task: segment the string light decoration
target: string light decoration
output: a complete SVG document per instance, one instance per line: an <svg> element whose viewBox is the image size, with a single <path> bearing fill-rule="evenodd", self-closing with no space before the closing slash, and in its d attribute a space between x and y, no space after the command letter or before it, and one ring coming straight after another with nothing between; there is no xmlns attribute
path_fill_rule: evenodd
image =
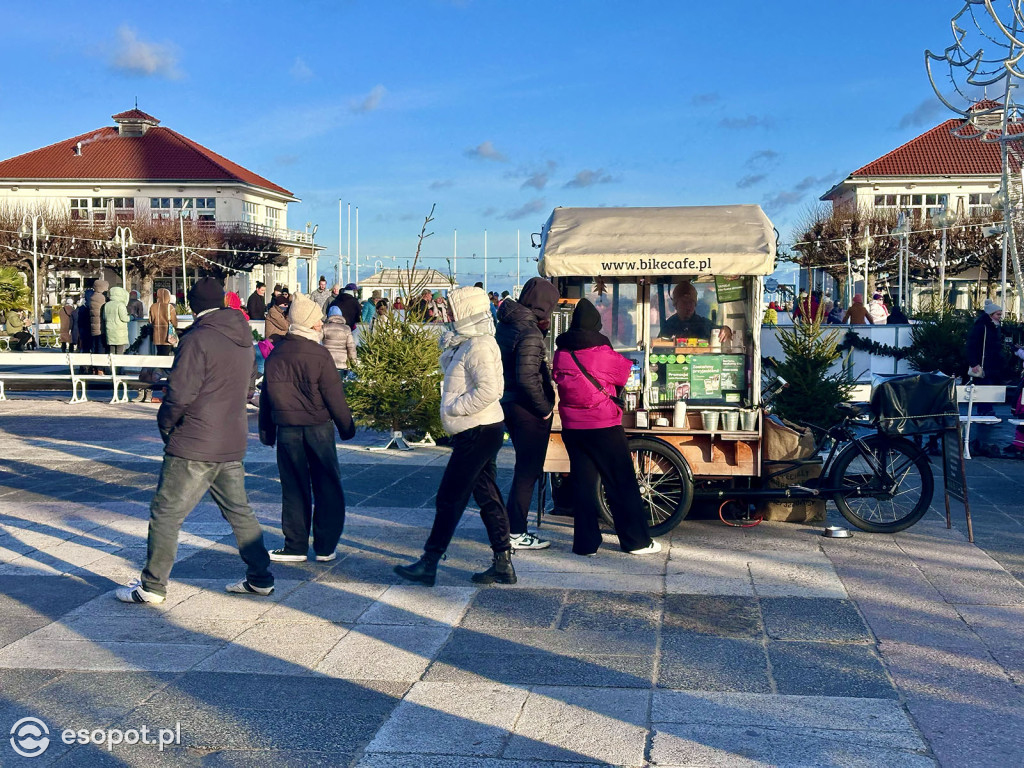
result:
<svg viewBox="0 0 1024 768"><path fill-rule="evenodd" d="M1024 75L1020 62L1024 52L1024 0L1006 0L998 12L990 0L966 0L960 10L950 21L954 42L940 54L925 50L925 63L930 83L939 100L963 120L950 132L958 139L999 143L1001 158L1001 188L1005 226L1003 235L1002 288L1001 301L1006 302L1006 262L1008 253L1012 261L1016 285L1015 296L1016 314L1020 314L1021 289L1024 285L1014 232L1015 218L1020 218L1022 193L1019 182L1011 183L1010 155L1020 167L1021 155L1018 142L1024 139L1024 125L1021 108L1013 101L1013 93ZM986 95L989 88L1002 89L1001 101L979 101L971 92L981 88ZM943 88L936 79L936 70L963 101L955 105L943 92Z"/></svg>

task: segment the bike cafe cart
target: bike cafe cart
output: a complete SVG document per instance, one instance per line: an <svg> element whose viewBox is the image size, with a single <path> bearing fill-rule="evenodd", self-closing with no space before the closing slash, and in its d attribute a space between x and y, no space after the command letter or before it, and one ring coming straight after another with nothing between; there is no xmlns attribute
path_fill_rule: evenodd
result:
<svg viewBox="0 0 1024 768"><path fill-rule="evenodd" d="M633 371L624 393L627 404L623 417L642 492L652 514L648 525L655 536L667 532L685 517L693 500L695 480L748 485L761 474L760 347L763 281L775 269L776 233L770 221L758 205L640 208L556 208L542 230L538 273L554 280L564 301L553 319L551 338L566 326L575 302L587 297L601 313L603 330L616 350L633 361ZM545 462L546 472L568 473L569 463L556 419Z"/></svg>

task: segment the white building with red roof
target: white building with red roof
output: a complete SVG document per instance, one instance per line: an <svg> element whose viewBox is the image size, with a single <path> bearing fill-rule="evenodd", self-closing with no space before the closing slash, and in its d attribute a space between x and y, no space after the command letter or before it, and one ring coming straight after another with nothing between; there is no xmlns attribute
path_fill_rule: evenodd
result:
<svg viewBox="0 0 1024 768"><path fill-rule="evenodd" d="M191 219L203 226L234 229L274 237L289 258L287 266L256 266L256 278L272 285L276 281L294 286L300 262L315 257L316 247L311 233L287 229L287 205L300 201L292 192L163 125L156 118L136 108L112 116L115 123L0 162L0 204L25 211L63 211L75 219L97 224L142 219ZM249 290L248 279L235 286L239 290ZM166 287L174 288L178 278L174 274Z"/></svg>
<svg viewBox="0 0 1024 768"><path fill-rule="evenodd" d="M834 209L847 208L872 209L909 212L917 221L930 216L943 206L960 217L989 214L991 198L1000 186L1000 148L997 142L980 140L981 132L999 130L1002 113L989 111L1001 107L996 101L984 100L975 104L972 111L990 113L976 115L965 127L963 118L947 120L888 153L856 170L819 198L832 203ZM1014 170L1019 170L1019 163L1014 163Z"/></svg>

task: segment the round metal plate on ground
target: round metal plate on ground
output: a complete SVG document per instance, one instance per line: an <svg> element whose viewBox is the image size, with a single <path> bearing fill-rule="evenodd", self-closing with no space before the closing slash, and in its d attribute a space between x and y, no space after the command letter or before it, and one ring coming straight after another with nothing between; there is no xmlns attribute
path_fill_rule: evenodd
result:
<svg viewBox="0 0 1024 768"><path fill-rule="evenodd" d="M837 526L829 526L824 529L822 535L831 538L848 538L853 536L853 534L850 530Z"/></svg>

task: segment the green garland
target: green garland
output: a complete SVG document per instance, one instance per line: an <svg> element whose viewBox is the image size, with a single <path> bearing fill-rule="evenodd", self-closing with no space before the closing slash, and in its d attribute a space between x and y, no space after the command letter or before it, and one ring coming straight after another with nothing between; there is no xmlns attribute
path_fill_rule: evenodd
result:
<svg viewBox="0 0 1024 768"><path fill-rule="evenodd" d="M839 350L844 351L854 349L878 356L894 358L898 361L906 358L910 353L910 348L898 348L873 341L862 337L854 331L850 330L843 341L839 345Z"/></svg>

